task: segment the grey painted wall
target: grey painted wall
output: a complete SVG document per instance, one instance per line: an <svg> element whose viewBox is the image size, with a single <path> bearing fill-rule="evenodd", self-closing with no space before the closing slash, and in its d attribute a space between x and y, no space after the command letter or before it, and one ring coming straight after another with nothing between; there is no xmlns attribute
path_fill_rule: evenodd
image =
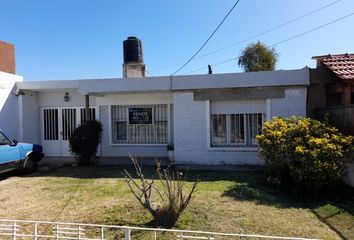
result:
<svg viewBox="0 0 354 240"><path fill-rule="evenodd" d="M101 149L101 156L106 157L125 157L130 154L135 155L139 157L167 157L167 150L166 146L153 146L125 145L127 146L122 145L118 146L119 145L111 145L110 142L109 117L109 110L108 112L109 107L107 105L103 105L99 107L100 116L100 120L103 126L102 140Z"/></svg>

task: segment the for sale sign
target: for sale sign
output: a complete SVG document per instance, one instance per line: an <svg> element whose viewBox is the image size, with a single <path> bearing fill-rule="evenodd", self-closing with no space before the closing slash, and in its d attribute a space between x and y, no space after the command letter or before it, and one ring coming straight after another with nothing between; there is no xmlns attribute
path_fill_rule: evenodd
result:
<svg viewBox="0 0 354 240"><path fill-rule="evenodd" d="M129 108L129 124L152 124L152 108L144 108L138 107L140 108Z"/></svg>

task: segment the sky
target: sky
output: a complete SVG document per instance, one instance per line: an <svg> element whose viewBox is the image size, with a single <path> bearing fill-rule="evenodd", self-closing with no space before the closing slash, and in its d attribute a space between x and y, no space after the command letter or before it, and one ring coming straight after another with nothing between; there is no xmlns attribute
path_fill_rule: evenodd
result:
<svg viewBox="0 0 354 240"><path fill-rule="evenodd" d="M36 80L59 80L122 77L123 50L122 43L128 36L135 36L143 40L144 59L148 72L148 76L164 76L172 74L191 57L215 29L237 0L230 0L112 0L0 0L0 39L16 46L16 74L23 76L25 81ZM213 65L213 73L231 73L244 71L237 64L237 58L246 46L259 40L275 49L279 55L277 69L298 69L306 66L315 68L315 61L310 57L329 54L354 53L354 0L241 0L217 32L196 58L175 75L207 73L207 64ZM264 34L260 34L302 16L304 17ZM313 31L311 30L346 16L346 18ZM309 31L309 33L296 38L292 37ZM226 47L226 49L209 54Z"/></svg>

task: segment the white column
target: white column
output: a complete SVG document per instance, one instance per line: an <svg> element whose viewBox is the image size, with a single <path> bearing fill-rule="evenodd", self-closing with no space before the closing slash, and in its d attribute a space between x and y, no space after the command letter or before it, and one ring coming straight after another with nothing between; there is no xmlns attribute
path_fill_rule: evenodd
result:
<svg viewBox="0 0 354 240"><path fill-rule="evenodd" d="M89 94L85 95L85 110L86 108L85 113L85 117L86 121L90 119L90 114L89 99L89 95L87 95Z"/></svg>
<svg viewBox="0 0 354 240"><path fill-rule="evenodd" d="M18 138L17 140L21 142L23 142L24 141L23 136L23 118L24 120L23 115L23 95L20 95L16 98L18 98L18 104L19 118L18 125L19 123L18 128Z"/></svg>
<svg viewBox="0 0 354 240"><path fill-rule="evenodd" d="M266 100L266 119L267 121L270 120L272 116L271 115L271 100L272 99L268 98Z"/></svg>

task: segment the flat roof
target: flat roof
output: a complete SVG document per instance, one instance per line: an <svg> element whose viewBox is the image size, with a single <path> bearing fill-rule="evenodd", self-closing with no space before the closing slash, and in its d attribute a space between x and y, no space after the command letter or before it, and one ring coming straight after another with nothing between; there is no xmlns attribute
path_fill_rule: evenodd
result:
<svg viewBox="0 0 354 240"><path fill-rule="evenodd" d="M81 94L101 94L139 92L184 91L202 89L240 88L252 87L297 86L309 86L309 69L305 68L304 69L252 72L217 74L191 75L179 76L146 77L138 78L120 78L98 79L66 80L30 81L18 82L16 87L22 90L29 90L41 92L54 91L63 91L76 90Z"/></svg>

